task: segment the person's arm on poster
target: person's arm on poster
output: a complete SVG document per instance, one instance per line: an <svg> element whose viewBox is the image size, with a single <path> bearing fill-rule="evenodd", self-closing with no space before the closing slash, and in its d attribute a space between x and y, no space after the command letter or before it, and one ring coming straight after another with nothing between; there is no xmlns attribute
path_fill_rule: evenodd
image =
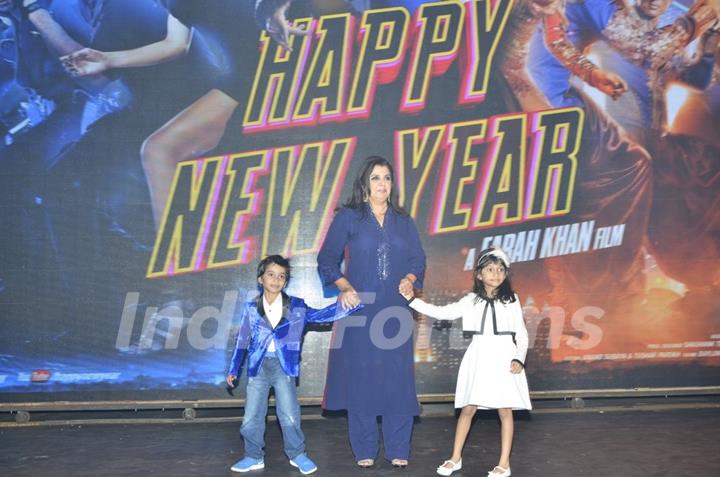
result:
<svg viewBox="0 0 720 477"><path fill-rule="evenodd" d="M718 28L720 12L719 10L720 6L717 1L709 0L696 0L685 15L681 17L678 21L684 22L685 28L690 31L690 35L688 39L688 43L703 35L709 30Z"/></svg>
<svg viewBox="0 0 720 477"><path fill-rule="evenodd" d="M627 10L627 5L599 0L591 1L585 4L594 27L603 34L613 48L635 63L649 62L655 68L666 62L676 53L699 35L703 34L716 20L716 15L712 7L706 4L706 0L697 0L687 14L670 25L650 31L644 31L633 24L634 19ZM627 91L628 87L624 80L616 74L603 71L593 63L566 38L567 21L561 9L536 11L544 17L545 42L549 50L567 69L587 83L615 99Z"/></svg>
<svg viewBox="0 0 720 477"><path fill-rule="evenodd" d="M47 7L47 1L37 0L23 0L22 8L29 20L43 39L48 48L61 57L83 49L84 46L69 35L62 25L57 22ZM78 85L92 94L100 93L112 83L110 79L102 75L98 74L82 78L75 78ZM123 96L119 103L124 104L130 100ZM116 84L116 91L122 91L120 85ZM125 95L130 94L122 90Z"/></svg>
<svg viewBox="0 0 720 477"><path fill-rule="evenodd" d="M504 36L506 43L499 56L500 71L523 111L534 111L553 108L547 98L531 78L528 72L528 63L529 47L532 37L546 15L550 15L563 7L563 2L556 0L518 0L514 5L508 29L513 34Z"/></svg>
<svg viewBox="0 0 720 477"><path fill-rule="evenodd" d="M548 49L571 73L615 100L628 90L626 82L616 74L604 71L587 58L567 37L567 20L559 9L543 17L545 43Z"/></svg>
<svg viewBox="0 0 720 477"><path fill-rule="evenodd" d="M255 20L259 27L267 31L272 39L287 50L292 51L290 44L290 35L304 36L308 34L306 30L290 25L287 19L287 11L293 0L256 0L255 9Z"/></svg>
<svg viewBox="0 0 720 477"><path fill-rule="evenodd" d="M720 22L712 28L706 31L699 40L695 53L689 58L683 58L683 61L679 65L675 65L675 77L674 79L695 88L702 90L708 88L712 80L715 67L718 56L718 48L720 40Z"/></svg>
<svg viewBox="0 0 720 477"><path fill-rule="evenodd" d="M73 39L57 21L53 17L47 6L47 2L39 0L23 0L22 4L22 8L30 21L48 46L56 53L61 56L69 54L75 51L80 50L83 46Z"/></svg>
<svg viewBox="0 0 720 477"><path fill-rule="evenodd" d="M84 48L61 58L67 71L73 75L82 76L102 73L110 69L150 66L166 62L186 54L192 38L191 29L182 23L171 14L168 14L166 36L162 40L134 49L108 52L96 50L91 48Z"/></svg>
<svg viewBox="0 0 720 477"><path fill-rule="evenodd" d="M61 58L67 71L74 75L81 76L101 73L109 69L135 67L150 66L173 60L187 53L192 39L192 31L190 27L185 25L170 13L168 13L166 37L162 40L134 49L109 52L101 51L89 48L84 48ZM294 34L303 35L308 34L304 30L290 26L285 17L286 12L291 2L287 2L276 5L264 26L268 31L272 38L284 47L289 49L289 35ZM278 0L259 0L258 4L268 2L275 4Z"/></svg>

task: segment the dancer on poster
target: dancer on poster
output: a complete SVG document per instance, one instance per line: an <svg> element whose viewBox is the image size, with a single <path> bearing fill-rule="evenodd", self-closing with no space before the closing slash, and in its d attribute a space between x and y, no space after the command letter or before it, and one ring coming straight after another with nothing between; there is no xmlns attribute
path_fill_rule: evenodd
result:
<svg viewBox="0 0 720 477"><path fill-rule="evenodd" d="M630 92L640 108L617 108L610 105L606 110L653 158L653 200L648 229L650 252L664 273L683 284L692 294L691 303L710 302L720 282L720 275L714 274L709 280L694 264L704 268L707 260L713 260L720 246L717 238L720 227L720 216L711 205L720 202L718 191L718 151L716 135L703 134L702 128L693 129L688 126L688 118L694 114L708 122L714 121L710 102L692 112L684 109L682 133L673 131L669 118L670 109L681 106L669 94L669 87L674 84L701 90L709 86L716 58L720 26L716 10L705 0L696 0L688 11L667 25L661 26L660 17L669 9L669 0L655 2L643 0L631 7L609 1L589 1L565 4L564 11L558 11L544 18L546 44L554 56L552 62L590 83L594 73L600 70L580 49L601 38L608 43L613 53L610 57L630 85ZM536 82L551 100L557 96L546 78L556 75L534 74ZM533 49L536 74L539 66L548 63ZM692 55L686 51L689 43L697 39L696 49ZM600 31L601 35L589 41L594 31Z"/></svg>
<svg viewBox="0 0 720 477"><path fill-rule="evenodd" d="M706 0L697 0L689 11L664 25L660 19L668 12L670 1L666 0L656 2L643 0L632 6L609 0L586 0L581 2L568 2L543 19L543 28L537 31L532 40L529 66L532 77L554 107L571 106L582 106L584 101L571 86L571 75L575 76L616 100L608 103L605 110L642 144L646 143L645 134L648 129L659 129L665 121L665 98L668 82L674 79L698 88L707 87L714 62L714 52L706 52L703 47L716 33L711 27L717 20L716 13ZM699 37L701 45L692 62L683 58L688 45ZM594 46L599 46L598 54L600 67L584 53Z"/></svg>
<svg viewBox="0 0 720 477"><path fill-rule="evenodd" d="M458 301L444 306L433 305L400 290L401 294L408 300L411 308L425 315L442 320L454 320L462 317L463 331L473 333L473 339L464 355L459 369L455 397L455 407L461 409L456 428L452 456L437 469L438 474L447 476L462 469L462 451L471 426L473 417L478 409L497 409L501 424L501 453L497 465L487 474L491 477L511 476L510 459L514 429L513 410L530 410L531 406L524 364L528 346L528 337L518 296L513 290L510 279L510 261L506 254L499 248L491 248L482 251L474 267L473 290Z"/></svg>
<svg viewBox="0 0 720 477"><path fill-rule="evenodd" d="M170 0L168 4L167 33L163 40L134 49L108 52L86 48L63 58L66 69L74 75L80 76L97 74L112 69L148 66L172 60L185 54L193 40L192 29L198 28L216 33L222 37L224 47L230 50L227 56L231 68L216 79L215 86L147 138L142 146L141 155L150 190L153 214L156 228L160 226L170 192L176 166L180 162L198 157L216 147L224 135L228 122L239 104L243 95L245 73L239 63L244 56L243 43L237 30L243 21L240 2L232 0L214 0L210 2L199 2L191 0ZM267 29L271 37L284 47L289 48L289 35L306 35L306 31L289 25L284 14L292 1L278 2L271 0L262 0L257 3L255 12L257 23ZM228 24L233 18L237 19L234 29Z"/></svg>

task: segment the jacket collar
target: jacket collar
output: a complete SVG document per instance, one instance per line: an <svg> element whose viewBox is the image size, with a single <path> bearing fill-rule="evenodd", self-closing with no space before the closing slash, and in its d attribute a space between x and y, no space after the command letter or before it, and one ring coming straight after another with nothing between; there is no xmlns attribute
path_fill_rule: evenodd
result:
<svg viewBox="0 0 720 477"><path fill-rule="evenodd" d="M282 306L282 316L277 326L279 327L283 322L288 320L290 309L290 298L284 291L281 292ZM263 301L264 303L262 291L256 298L256 304L258 313L263 319L272 330L273 327L268 318L265 311Z"/></svg>

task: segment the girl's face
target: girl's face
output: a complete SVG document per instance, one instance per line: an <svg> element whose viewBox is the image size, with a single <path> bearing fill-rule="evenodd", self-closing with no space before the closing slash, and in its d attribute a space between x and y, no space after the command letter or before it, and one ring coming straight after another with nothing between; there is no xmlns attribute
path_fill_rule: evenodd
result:
<svg viewBox="0 0 720 477"><path fill-rule="evenodd" d="M392 179L390 171L388 167L379 165L375 165L371 171L369 177L369 199L378 204L380 204L388 201L392 188Z"/></svg>
<svg viewBox="0 0 720 477"><path fill-rule="evenodd" d="M496 263L490 262L478 272L477 278L483 283L486 292L490 297L507 277L507 270L501 262Z"/></svg>

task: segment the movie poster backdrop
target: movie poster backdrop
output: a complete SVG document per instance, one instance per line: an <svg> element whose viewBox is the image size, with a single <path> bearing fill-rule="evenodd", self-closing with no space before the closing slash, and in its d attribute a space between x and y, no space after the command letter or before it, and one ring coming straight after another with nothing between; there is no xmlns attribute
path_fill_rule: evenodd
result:
<svg viewBox="0 0 720 477"><path fill-rule="evenodd" d="M572 9L595 2L569 2L564 8L565 26L551 49L551 22L523 20L535 11L523 0L458 2L297 0L286 15L308 35L291 35L286 49L258 26L256 5L249 0L206 0L195 24L179 13L183 1L128 0L31 2L33 9L11 0L0 2L0 388L6 400L178 397L220 398L242 304L257 293L256 262L270 253L290 256L293 268L287 291L318 308L334 302L338 290L321 285L315 257L335 212L347 197L362 158L378 154L392 161L400 204L416 221L428 260L423 298L439 305L459 299L472 288L472 269L481 249L500 245L512 260L511 277L523 305L530 341L526 366L532 391L718 385L720 358L720 111L717 57L709 33L660 45L659 35L688 16L691 1L673 2L644 37L634 38L635 53L665 48L662 64L634 56L612 32L584 25ZM211 90L237 102L217 140L185 161L164 150L173 167L165 184L154 179L154 149L166 125ZM458 322L441 322L419 314L414 324L417 391L422 395L452 394L459 363L469 341ZM71 75L59 58L84 46L100 51L129 50L164 40L169 30L168 12L192 29L189 47L171 59L84 76ZM322 397L331 327L314 327L305 333L299 389L302 398ZM37 25L45 13L72 39L65 51ZM603 93L596 78L601 70L615 91Z"/></svg>

